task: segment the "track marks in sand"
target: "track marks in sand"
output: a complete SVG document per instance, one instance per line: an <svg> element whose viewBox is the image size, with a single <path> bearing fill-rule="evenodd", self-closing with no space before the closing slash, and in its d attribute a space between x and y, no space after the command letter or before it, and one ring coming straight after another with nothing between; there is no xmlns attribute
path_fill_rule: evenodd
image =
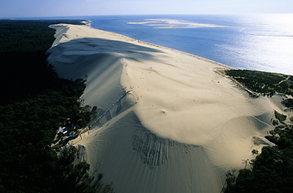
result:
<svg viewBox="0 0 293 193"><path fill-rule="evenodd" d="M91 165L91 175L98 169L104 174L103 180L106 184L113 182L113 187L115 191L124 193L135 192L145 193L156 192L176 193L181 192L219 192L223 186L226 170L243 167L241 160L249 157L251 153L250 149L253 144L252 137L266 133L268 118L273 112L271 108L267 108L268 102L264 98L252 99L243 91L238 90L234 83L219 74L215 73L215 69L226 67L202 58L178 51L138 41L124 36L95 29L85 26L62 25L56 30L59 36L66 32L68 38L58 39L51 50L52 61L58 72L71 78L88 76L87 87L83 96L86 104L97 106L107 109L125 92L131 91L123 100L122 107L130 106L124 112L120 107L113 111L101 128L80 141L75 145L84 145L87 160Z"/></svg>

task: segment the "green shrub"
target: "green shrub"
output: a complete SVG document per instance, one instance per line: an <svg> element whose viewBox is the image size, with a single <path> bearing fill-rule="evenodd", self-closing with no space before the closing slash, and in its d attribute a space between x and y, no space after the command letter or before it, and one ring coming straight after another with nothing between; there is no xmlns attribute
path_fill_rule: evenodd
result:
<svg viewBox="0 0 293 193"><path fill-rule="evenodd" d="M272 95L276 93L289 94L293 95L292 86L292 76L281 74L265 72L258 71L244 70L228 70L224 72L229 76L236 80L250 90L259 93L268 95Z"/></svg>
<svg viewBox="0 0 293 193"><path fill-rule="evenodd" d="M284 115L280 113L279 113L276 111L274 111L275 116L280 122L284 122L286 120L287 116L288 115Z"/></svg>
<svg viewBox="0 0 293 193"><path fill-rule="evenodd" d="M258 154L260 152L258 150L254 149L252 150L252 154Z"/></svg>

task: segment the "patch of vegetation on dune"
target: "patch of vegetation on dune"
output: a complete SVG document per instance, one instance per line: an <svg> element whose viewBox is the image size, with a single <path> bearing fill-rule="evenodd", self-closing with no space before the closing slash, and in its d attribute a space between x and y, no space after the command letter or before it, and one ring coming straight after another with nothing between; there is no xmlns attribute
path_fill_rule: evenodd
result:
<svg viewBox="0 0 293 193"><path fill-rule="evenodd" d="M292 118L287 119L288 115L285 115L274 110L274 116L272 119L272 123L275 127L266 138L277 146L267 146L262 148L261 154L257 155L255 159L250 162L251 169L243 169L238 172L234 170L227 173L226 184L227 186L222 191L226 193L244 193L248 192L253 193L275 193L290 192L293 187L293 122ZM230 76L247 89L262 95L266 95L281 94L285 96L285 99L281 103L287 108L286 113L293 115L292 114L293 99L291 98L293 94L292 90L293 86L293 76L280 74L245 70L226 70L226 75Z"/></svg>
<svg viewBox="0 0 293 193"><path fill-rule="evenodd" d="M289 75L287 75L276 73L272 73L259 71L243 70L228 70L224 73L244 86L249 90L256 92L263 95L284 94L293 95L293 77Z"/></svg>

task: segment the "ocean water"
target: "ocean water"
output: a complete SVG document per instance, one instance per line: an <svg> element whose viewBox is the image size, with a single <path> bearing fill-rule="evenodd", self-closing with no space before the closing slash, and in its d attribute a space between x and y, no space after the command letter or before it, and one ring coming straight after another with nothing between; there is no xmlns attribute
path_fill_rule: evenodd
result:
<svg viewBox="0 0 293 193"><path fill-rule="evenodd" d="M155 15L93 16L86 16L39 18L13 18L16 19L35 19L39 20L52 19L75 19L92 20L91 26L95 28L118 33L143 41L175 49L199 56L239 69L244 69L283 73L293 75L293 13L289 14L264 14L242 15ZM174 28L158 28L154 26L133 24L129 24L129 22L142 22L149 21L145 19L167 19L198 23L219 25L224 27L215 27L211 28L207 27L190 28L186 27Z"/></svg>
<svg viewBox="0 0 293 193"><path fill-rule="evenodd" d="M122 16L89 16L81 18L93 21L91 25L94 28L115 32L121 34L143 41L179 50L203 57L238 69L245 69L284 73L293 75L293 14L265 14L261 15L156 15ZM144 24L129 24L129 22L143 22L148 21L145 19L168 19L205 24L214 24L226 27L189 27L161 28Z"/></svg>

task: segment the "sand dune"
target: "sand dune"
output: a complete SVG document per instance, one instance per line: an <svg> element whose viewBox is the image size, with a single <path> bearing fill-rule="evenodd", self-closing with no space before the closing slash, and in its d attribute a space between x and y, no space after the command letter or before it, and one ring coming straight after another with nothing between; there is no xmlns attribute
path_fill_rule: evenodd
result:
<svg viewBox="0 0 293 193"><path fill-rule="evenodd" d="M54 66L60 76L66 78L82 78L87 76L87 87L83 96L86 105L97 106L101 109L101 113L115 103L108 115L103 117L99 124L95 124L89 134L85 133L80 141L78 137L72 144L82 147L82 158L91 164L90 174L97 177L98 173L104 173L103 184L111 183L115 192L136 193L164 192L168 193L189 192L220 192L224 184L226 172L231 169L240 169L245 167L244 160L253 159L252 150L262 148L253 144L253 137L263 137L268 130L272 129L270 122L275 105L268 98L262 97L255 99L250 97L245 91L241 90L229 79L215 72L217 68L229 68L223 65L198 57L178 51L135 40L125 36L92 28L88 26L80 26L60 24L52 26L56 31L56 40L49 52L51 53L48 59ZM114 103L126 92L129 92L121 101Z"/></svg>

